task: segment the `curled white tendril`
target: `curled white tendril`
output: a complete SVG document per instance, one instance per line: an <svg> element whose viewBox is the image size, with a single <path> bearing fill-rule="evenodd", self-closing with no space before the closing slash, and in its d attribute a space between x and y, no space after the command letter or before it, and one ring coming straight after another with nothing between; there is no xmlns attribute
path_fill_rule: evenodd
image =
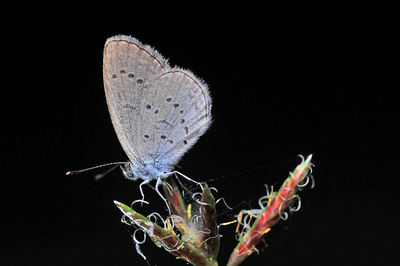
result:
<svg viewBox="0 0 400 266"><path fill-rule="evenodd" d="M310 173L309 172L305 178L304 178L302 182L298 183L297 186L300 189L298 190L303 190L301 189L305 187L310 183L310 179L311 181L310 189L313 189L315 186L315 181L313 175Z"/></svg>
<svg viewBox="0 0 400 266"><path fill-rule="evenodd" d="M301 206L301 199L299 195L296 194L292 196L290 206L289 204L289 208L288 206L290 212L296 212L300 210ZM295 207L291 206L295 204L293 203L295 202L298 204Z"/></svg>
<svg viewBox="0 0 400 266"><path fill-rule="evenodd" d="M280 219L285 220L287 220L289 215L288 214L287 212L282 212L282 209L281 211L283 204L280 204L278 209L279 213Z"/></svg>
<svg viewBox="0 0 400 266"><path fill-rule="evenodd" d="M196 201L199 201L199 199L196 199L196 196L200 195L200 200L202 196L201 197L202 193L201 192L197 192L192 194L192 199Z"/></svg>
<svg viewBox="0 0 400 266"><path fill-rule="evenodd" d="M268 204L270 196L268 195L264 195L266 196L262 196L258 201L258 203L261 209L263 209L267 206L265 205Z"/></svg>
<svg viewBox="0 0 400 266"><path fill-rule="evenodd" d="M207 203L201 201L201 197L202 193L201 192L197 192L192 195L192 199L197 203L201 205L209 205L211 204ZM200 200L198 199L196 199L197 194L198 195L200 195Z"/></svg>
<svg viewBox="0 0 400 266"><path fill-rule="evenodd" d="M314 167L316 166L312 163L310 163L310 165L309 169L311 174L312 174L312 167Z"/></svg>
<svg viewBox="0 0 400 266"><path fill-rule="evenodd" d="M310 172L309 176L311 180L311 184L310 188L313 189L315 186L315 180L312 174Z"/></svg>
<svg viewBox="0 0 400 266"><path fill-rule="evenodd" d="M298 183L297 186L298 188L302 188L307 186L309 182L310 179L308 175L303 179L303 181Z"/></svg>
<svg viewBox="0 0 400 266"><path fill-rule="evenodd" d="M132 236L133 242L134 240L136 250L139 255L146 261L147 261L147 259L146 257L143 253L140 248L140 244L143 244L146 240L146 233L141 229L139 228L135 230ZM138 231L142 231L143 233L143 239L144 240L140 241L136 238L136 234Z"/></svg>
<svg viewBox="0 0 400 266"><path fill-rule="evenodd" d="M216 200L215 204L218 204L221 200L227 208L231 210L233 210L233 208L229 206L226 202L224 198L220 198Z"/></svg>
<svg viewBox="0 0 400 266"><path fill-rule="evenodd" d="M214 190L217 194L218 192L217 188L213 187L208 188L211 190Z"/></svg>
<svg viewBox="0 0 400 266"><path fill-rule="evenodd" d="M147 261L147 259L145 255L143 253L140 248L140 244L136 243L135 244L136 250L139 255L146 261Z"/></svg>
<svg viewBox="0 0 400 266"><path fill-rule="evenodd" d="M264 185L266 189L266 196L268 196L269 198L270 194L270 193L268 185L264 184Z"/></svg>
<svg viewBox="0 0 400 266"><path fill-rule="evenodd" d="M154 218L154 222L157 224L159 219L160 220L161 220L164 227L165 229L166 227L166 222L160 214L156 212L154 212L150 214L147 217L151 222L153 217Z"/></svg>
<svg viewBox="0 0 400 266"><path fill-rule="evenodd" d="M304 164L303 163L305 160L304 156L300 154L298 155L296 155L302 159L300 160L302 160L300 164Z"/></svg>
<svg viewBox="0 0 400 266"><path fill-rule="evenodd" d="M141 204L146 203L144 204L149 204L149 202L142 199L139 199L134 201L130 204L131 209L132 207L133 209L133 205L140 202Z"/></svg>
<svg viewBox="0 0 400 266"><path fill-rule="evenodd" d="M299 211L301 208L301 199L299 195L295 194L289 198L290 203L288 207L289 212L291 213ZM285 211L282 212L282 207L284 206L284 202L283 202L279 205L278 212L279 210L279 215L282 220L287 220L289 216L287 212ZM297 204L294 208L293 206L296 202Z"/></svg>
<svg viewBox="0 0 400 266"><path fill-rule="evenodd" d="M135 230L132 236L134 242L138 244L143 244L146 240L146 233L141 229L139 228ZM143 234L143 239L144 240L140 241L136 238L136 235L138 231L141 231Z"/></svg>

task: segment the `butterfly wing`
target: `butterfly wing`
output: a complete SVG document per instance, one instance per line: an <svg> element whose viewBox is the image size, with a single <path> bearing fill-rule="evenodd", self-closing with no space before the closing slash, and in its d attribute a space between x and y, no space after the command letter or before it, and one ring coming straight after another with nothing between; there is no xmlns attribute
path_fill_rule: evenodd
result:
<svg viewBox="0 0 400 266"><path fill-rule="evenodd" d="M138 142L143 140L138 140L138 123L140 120L140 109L142 95L151 81L162 72L170 68L167 61L158 53L150 47L142 44L137 39L122 35L109 38L105 44L103 62L103 74L106 98L108 107L113 125L119 140L130 161L136 161L138 158Z"/></svg>
<svg viewBox="0 0 400 266"><path fill-rule="evenodd" d="M170 165L171 169L179 160L208 128L211 121L211 99L206 84L194 76L191 72L176 68L174 68L160 74L150 83L148 87L143 93L141 106L142 114L142 118L139 122L139 132L138 134L139 148L138 152L142 159L148 156L162 164Z"/></svg>

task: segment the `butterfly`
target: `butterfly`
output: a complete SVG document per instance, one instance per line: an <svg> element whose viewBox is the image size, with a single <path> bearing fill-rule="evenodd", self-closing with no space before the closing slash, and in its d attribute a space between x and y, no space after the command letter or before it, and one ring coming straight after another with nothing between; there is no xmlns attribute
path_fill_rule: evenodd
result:
<svg viewBox="0 0 400 266"><path fill-rule="evenodd" d="M211 99L207 85L190 71L177 67L171 67L166 59L154 49L132 37L121 35L108 38L105 44L103 62L103 73L105 93L108 107L113 126L121 145L129 159L122 169L125 177L134 180L141 179L140 189L143 197L142 185L146 184L153 180L157 180L156 189L161 182L161 179L171 175L174 167L182 157L208 129L212 120L211 113Z"/></svg>

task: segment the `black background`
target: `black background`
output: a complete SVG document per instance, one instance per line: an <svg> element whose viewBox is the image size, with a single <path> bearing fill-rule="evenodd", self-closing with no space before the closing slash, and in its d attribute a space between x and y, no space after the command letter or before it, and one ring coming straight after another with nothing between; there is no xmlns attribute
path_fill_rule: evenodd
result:
<svg viewBox="0 0 400 266"><path fill-rule="evenodd" d="M219 189L218 197L223 196L232 205L248 201L231 212L220 204L218 222L230 221L241 208L257 208L257 199L265 193L264 184L279 186L300 160L296 155L313 153L316 188L302 191L302 210L272 229L266 238L269 245L261 254L250 256L243 265L331 265L389 263L395 254L399 232L398 225L399 115L397 111L399 80L399 25L392 15L390 6L382 10L370 4L350 8L345 6L299 6L289 9L270 6L214 10L211 5L198 14L193 12L197 7L172 6L173 12L156 5L143 9L120 6L115 10L116 3L106 3L114 11L100 12L90 9L75 11L62 9L44 10L35 9L15 10L3 15L2 84L2 151L4 155L1 172L1 265L147 265L136 252L130 236L134 231L120 222L121 213L113 204L114 199L128 204L140 196L137 183L124 179L118 169L96 183L92 177L101 170L65 177L65 171L127 159L115 135L107 109L102 82L102 49L107 38L117 34L131 35L154 47L174 65L190 69L209 84L213 102L214 124L179 164L181 171L196 180L205 181ZM163 250L156 248L149 239L141 248L152 265L185 265ZM221 228L222 240L219 261L223 266L235 246L234 226ZM155 210L167 214L155 194L146 188L146 198L154 203L154 207L140 209L145 215Z"/></svg>

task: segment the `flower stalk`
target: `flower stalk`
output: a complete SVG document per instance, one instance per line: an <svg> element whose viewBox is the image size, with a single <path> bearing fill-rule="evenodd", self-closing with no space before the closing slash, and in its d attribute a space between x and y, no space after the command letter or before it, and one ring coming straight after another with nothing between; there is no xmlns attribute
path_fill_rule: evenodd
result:
<svg viewBox="0 0 400 266"><path fill-rule="evenodd" d="M299 209L299 205L296 208L292 207L292 203L297 199L298 203L299 204L299 198L295 193L309 182L309 176L308 174L311 168L311 161L312 155L310 155L301 163L295 169L284 182L278 192L267 195L268 200L268 204L261 210L242 211L241 213L250 214L250 219L254 216L256 219L250 228L243 235L240 239L240 241L232 253L227 264L229 266L239 265L241 263L256 250L255 246L261 241L264 235L270 231L271 227L281 219L286 220L288 215L284 212L288 207L290 211L296 211Z"/></svg>
<svg viewBox="0 0 400 266"><path fill-rule="evenodd" d="M135 226L146 234L158 247L162 247L167 251L177 257L177 259L182 259L193 265L215 266L219 264L216 261L219 249L219 236L216 221L215 199L206 183L202 185L201 199L195 201L196 206L196 210L192 210L192 203L186 206L179 189L172 177L168 177L163 182L163 189L171 214L168 218L163 221L163 226L151 221L149 216L145 217L126 205L116 201L113 201L121 211L131 222ZM156 217L162 217L158 213Z"/></svg>

